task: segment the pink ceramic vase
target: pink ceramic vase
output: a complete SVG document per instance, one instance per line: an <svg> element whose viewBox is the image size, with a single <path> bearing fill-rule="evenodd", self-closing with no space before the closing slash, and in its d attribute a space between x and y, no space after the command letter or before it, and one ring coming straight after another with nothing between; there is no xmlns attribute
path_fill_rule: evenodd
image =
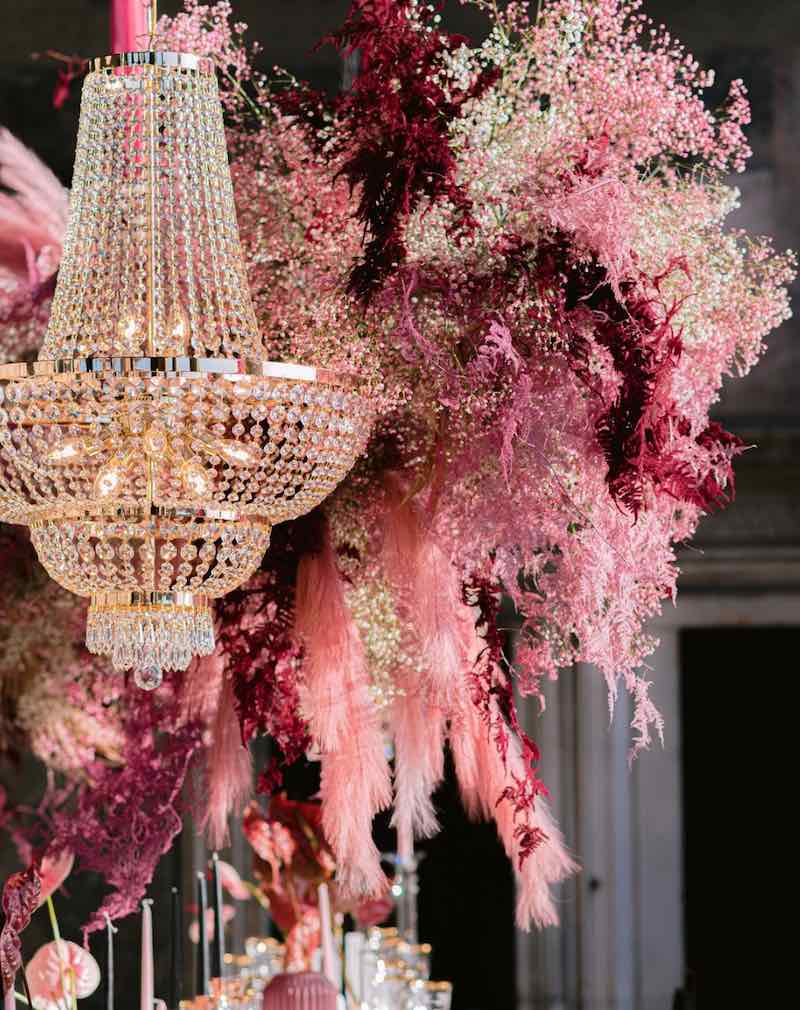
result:
<svg viewBox="0 0 800 1010"><path fill-rule="evenodd" d="M337 991L331 982L323 975L316 972L305 971L294 973L285 973L275 976L266 988L263 995L263 1010L337 1010Z"/></svg>

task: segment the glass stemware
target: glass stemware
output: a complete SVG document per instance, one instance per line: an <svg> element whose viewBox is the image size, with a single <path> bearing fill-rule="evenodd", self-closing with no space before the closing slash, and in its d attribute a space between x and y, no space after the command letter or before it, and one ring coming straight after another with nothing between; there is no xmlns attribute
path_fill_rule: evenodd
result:
<svg viewBox="0 0 800 1010"><path fill-rule="evenodd" d="M405 1006L405 1010L450 1010L452 999L452 983L448 981L435 981L423 979L416 979L408 986L408 996Z"/></svg>

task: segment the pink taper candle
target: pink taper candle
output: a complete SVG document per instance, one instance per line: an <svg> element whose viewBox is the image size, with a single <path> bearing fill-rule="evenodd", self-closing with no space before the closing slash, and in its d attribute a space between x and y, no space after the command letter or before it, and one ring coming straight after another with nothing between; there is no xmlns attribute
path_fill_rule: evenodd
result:
<svg viewBox="0 0 800 1010"><path fill-rule="evenodd" d="M143 50L148 48L147 42L148 32L148 13L149 3L145 0L110 0L111 30L111 49L112 53Z"/></svg>
<svg viewBox="0 0 800 1010"><path fill-rule="evenodd" d="M154 956L153 945L152 900L146 899L142 901L141 973L140 1010L154 1010Z"/></svg>
<svg viewBox="0 0 800 1010"><path fill-rule="evenodd" d="M329 891L327 884L323 883L318 886L318 901L320 916L320 925L322 956L322 969L323 973L333 985L337 984L334 953L333 926Z"/></svg>

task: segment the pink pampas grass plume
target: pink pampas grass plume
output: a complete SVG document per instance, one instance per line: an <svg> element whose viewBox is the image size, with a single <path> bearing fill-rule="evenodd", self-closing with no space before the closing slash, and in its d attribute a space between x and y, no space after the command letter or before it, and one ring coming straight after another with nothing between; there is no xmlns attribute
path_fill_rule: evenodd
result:
<svg viewBox="0 0 800 1010"><path fill-rule="evenodd" d="M518 738L508 730L508 749L504 762L471 700L466 696L461 719L451 729L450 742L463 802L469 815L481 819L494 818L500 838L514 867L517 883L517 926L528 931L532 922L541 927L558 924L559 919L551 888L580 869L568 852L561 833L554 821L544 800L538 796L527 812L527 826L541 834L541 839L529 854L523 855L522 846L524 839L521 833L517 807L506 794L508 790L516 791L526 778L526 771Z"/></svg>
<svg viewBox="0 0 800 1010"><path fill-rule="evenodd" d="M398 834L398 853L405 858L412 856L414 838L430 838L440 829L431 797L443 776L444 719L440 710L432 709L419 693L407 693L396 698L393 708L393 724L395 747L395 793L392 823Z"/></svg>
<svg viewBox="0 0 800 1010"><path fill-rule="evenodd" d="M209 723L218 711L223 683L225 666L224 656L218 651L208 656L196 658L188 667L182 679L180 695L181 717L185 722L196 721Z"/></svg>
<svg viewBox="0 0 800 1010"><path fill-rule="evenodd" d="M295 609L295 634L304 645L303 682L304 704L315 741L322 751L334 751L350 733L353 712L369 706L368 685L363 646L347 605L344 587L330 542L326 541L321 553L303 557L298 569Z"/></svg>
<svg viewBox="0 0 800 1010"><path fill-rule="evenodd" d="M380 865L380 854L372 838L372 823L374 815L391 804L391 783L382 734L375 718L362 717L360 724L354 724L352 732L338 750L321 755L321 790L323 831L336 856L337 866L336 884L343 898L380 895L386 891L386 878Z"/></svg>
<svg viewBox="0 0 800 1010"><path fill-rule="evenodd" d="M383 568L394 581L404 608L407 622L417 633L425 673L417 690L422 689L430 703L447 711L452 707L461 680L468 666L468 646L464 639L462 617L465 608L461 599L459 578L453 565L426 528L418 509L408 498L404 482L396 473L386 477L387 503L383 550Z"/></svg>
<svg viewBox="0 0 800 1010"><path fill-rule="evenodd" d="M532 922L540 927L559 925L559 916L550 886L561 882L578 872L581 866L570 856L561 831L555 821L545 800L538 796L533 821L546 837L525 861L521 869L515 868L518 884L516 918L518 927L528 931ZM498 830L508 851L509 846L507 840L514 833L513 812L510 802L502 802L496 815Z"/></svg>
<svg viewBox="0 0 800 1010"><path fill-rule="evenodd" d="M380 855L372 839L371 828L374 815L391 803L391 782L378 715L372 701L363 645L347 605L345 591L328 538L320 553L303 558L299 566L296 599L295 631L305 649L303 702L311 733L321 753L321 789L323 830L338 860L337 885L345 896L381 893L385 888L385 878L380 866Z"/></svg>
<svg viewBox="0 0 800 1010"><path fill-rule="evenodd" d="M249 751L243 744L234 702L233 688L230 679L224 677L217 715L212 726L212 741L208 754L208 803L203 823L211 847L217 849L226 844L228 833L228 816L233 813L240 813L252 794L252 763Z"/></svg>
<svg viewBox="0 0 800 1010"><path fill-rule="evenodd" d="M0 126L0 186L12 192L0 194L0 277L14 278L19 284L34 286L45 280L57 269L60 259L68 212L68 192L49 169L27 148L6 129Z"/></svg>

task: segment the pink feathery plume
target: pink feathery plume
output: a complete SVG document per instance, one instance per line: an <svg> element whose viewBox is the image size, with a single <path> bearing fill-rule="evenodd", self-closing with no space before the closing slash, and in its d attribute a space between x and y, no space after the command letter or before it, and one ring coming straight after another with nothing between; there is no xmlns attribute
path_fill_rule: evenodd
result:
<svg viewBox="0 0 800 1010"><path fill-rule="evenodd" d="M425 672L420 685L430 703L449 712L468 664L468 649L465 645L462 621L464 606L461 599L460 582L453 565L426 529L417 509L407 496L403 481L395 474L389 474L386 479L387 501L383 548L384 568L395 581L406 612L407 623L414 629L419 639L421 657Z"/></svg>
<svg viewBox="0 0 800 1010"><path fill-rule="evenodd" d="M544 838L516 873L518 884L516 919L519 928L528 930L532 922L541 927L559 925L559 916L550 886L559 883L578 872L581 867L571 856L566 846L563 835L552 815L546 800L540 797L536 801L536 809L533 820ZM514 834L513 811L510 803L504 802L496 815L499 833L504 840Z"/></svg>
<svg viewBox="0 0 800 1010"><path fill-rule="evenodd" d="M494 818L505 849L514 867L517 880L517 925L526 931L532 922L540 927L559 924L558 914L550 888L579 870L564 844L563 837L541 796L530 795L526 790L527 773L519 740L507 727L508 744L504 759L471 700L467 695L459 717L451 727L450 742L464 807L471 817L485 819Z"/></svg>
<svg viewBox="0 0 800 1010"><path fill-rule="evenodd" d="M438 832L439 826L431 796L443 777L444 718L440 710L431 707L419 693L408 692L397 698L394 704L392 721L395 741L394 812L392 823L398 833L398 853L407 858L412 854L414 838L430 838Z"/></svg>
<svg viewBox="0 0 800 1010"><path fill-rule="evenodd" d="M208 755L208 802L203 824L212 848L220 848L227 842L228 830L228 818L231 813L242 811L252 792L252 763L249 751L242 742L231 681L226 677L223 681L217 713L212 729L212 742Z"/></svg>
<svg viewBox="0 0 800 1010"><path fill-rule="evenodd" d="M444 720L456 704L455 696L470 666L470 651L474 637L474 624L468 608L461 601L455 570L429 534L416 507L409 501L403 480L395 473L386 477L387 508L384 526L383 564L395 583L405 623L417 633L425 672L421 679L400 678L399 685L404 691L393 706L393 726L395 738L395 810L393 821L398 833L398 848L402 855L411 855L414 838L429 838L439 829L431 797L443 774Z"/></svg>
<svg viewBox="0 0 800 1010"><path fill-rule="evenodd" d="M57 269L60 260L68 213L68 192L40 159L5 128L0 127L0 185L11 193L0 193L0 275L4 272L19 283L34 286L43 282Z"/></svg>
<svg viewBox="0 0 800 1010"><path fill-rule="evenodd" d="M377 896L386 890L386 879L380 865L380 854L372 838L372 823L374 815L391 804L391 783L380 726L375 714L363 712L358 719L354 719L351 733L336 751L321 755L321 771L322 822L324 833L334 852L337 864L337 887L342 897Z"/></svg>
<svg viewBox="0 0 800 1010"><path fill-rule="evenodd" d="M344 585L339 574L334 553L327 539L321 552L303 557L298 568L295 610L295 634L304 647L303 676L304 700L309 713L309 723L316 742L322 752L335 751L350 733L354 706L358 709L365 704L368 686L362 642L347 605Z"/></svg>
<svg viewBox="0 0 800 1010"><path fill-rule="evenodd" d="M328 539L320 553L304 557L299 566L296 599L295 632L304 645L304 705L312 735L321 752L321 786L323 830L338 860L337 884L344 895L378 894L385 889L385 878L380 866L380 855L372 839L371 828L374 815L391 803L391 783L379 718L371 697L363 646L347 605L344 586Z"/></svg>
<svg viewBox="0 0 800 1010"><path fill-rule="evenodd" d="M225 659L221 652L217 651L208 656L197 658L190 664L182 678L180 693L180 703L181 717L184 722L199 721L205 723L210 722L219 707L225 669Z"/></svg>

